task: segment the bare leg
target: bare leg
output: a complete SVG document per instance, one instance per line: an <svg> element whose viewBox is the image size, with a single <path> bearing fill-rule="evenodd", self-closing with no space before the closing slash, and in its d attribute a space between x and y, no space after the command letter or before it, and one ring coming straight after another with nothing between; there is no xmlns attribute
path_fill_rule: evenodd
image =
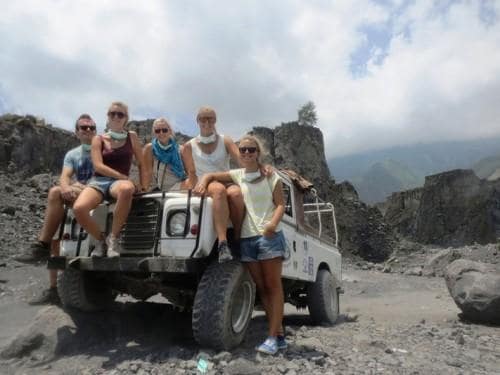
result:
<svg viewBox="0 0 500 375"><path fill-rule="evenodd" d="M133 195L135 191L135 186L131 181L127 180L120 180L113 184L110 190L110 195L117 199L116 204L113 216L113 220L111 232L114 237L118 237L122 227L126 221L132 204Z"/></svg>
<svg viewBox="0 0 500 375"><path fill-rule="evenodd" d="M49 286L54 289L57 285L57 270L55 270L51 269L50 271L49 269ZM58 256L60 252L60 241L58 240L52 240L51 247L51 254L54 256Z"/></svg>
<svg viewBox="0 0 500 375"><path fill-rule="evenodd" d="M230 185L226 191L228 200L229 210L229 215L233 226L234 234L234 238L237 242L240 238L241 232L241 228L243 221L245 213L245 206L242 193L240 187L237 185Z"/></svg>
<svg viewBox="0 0 500 375"><path fill-rule="evenodd" d="M219 242L227 240L226 234L229 215L229 209L227 199L226 190L225 186L218 182L213 182L208 185L208 194L213 200L213 216L214 224L217 235Z"/></svg>
<svg viewBox="0 0 500 375"><path fill-rule="evenodd" d="M256 261L252 262L244 263L249 271L251 276L253 280L256 285L257 292L261 300L266 316L269 322L270 312L270 306L269 297L266 290L265 285L263 272L261 263Z"/></svg>
<svg viewBox="0 0 500 375"><path fill-rule="evenodd" d="M90 215L90 211L96 207L101 203L103 199L102 194L93 188L87 186L80 194L75 202L73 206L73 211L78 222L88 233L98 240L104 240L103 235L102 237L101 229L96 222L92 219Z"/></svg>
<svg viewBox="0 0 500 375"><path fill-rule="evenodd" d="M268 297L269 305L269 312L268 316L269 324L269 336L276 336L282 333L282 325L284 310L284 297L281 279L282 265L282 257L275 258L261 261L262 271L264 278L264 282Z"/></svg>
<svg viewBox="0 0 500 375"><path fill-rule="evenodd" d="M50 243L62 220L64 215L64 201L61 195L61 188L58 186L54 186L49 190L48 197L47 206L45 212L45 216L43 226L38 238L41 242Z"/></svg>
<svg viewBox="0 0 500 375"><path fill-rule="evenodd" d="M265 267L262 262L250 262L245 264L250 273L255 284L265 311L267 319L269 323L269 332L271 332L271 320L274 314L273 307L272 294L266 286ZM284 297L282 297L283 302L281 312L281 318L278 327L271 336L284 335L284 329L282 325L282 321L284 305ZM283 295L281 284L281 258L277 258L270 261L275 261L280 260L279 277L279 282L281 289L281 295Z"/></svg>

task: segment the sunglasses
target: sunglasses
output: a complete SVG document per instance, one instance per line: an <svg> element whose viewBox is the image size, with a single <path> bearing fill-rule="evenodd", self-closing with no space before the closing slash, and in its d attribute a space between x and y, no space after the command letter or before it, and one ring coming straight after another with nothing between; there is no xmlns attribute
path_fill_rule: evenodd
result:
<svg viewBox="0 0 500 375"><path fill-rule="evenodd" d="M96 130L96 126L92 126L82 125L84 126L79 126L79 129L85 131L94 131Z"/></svg>
<svg viewBox="0 0 500 375"><path fill-rule="evenodd" d="M257 147L240 147L239 150L240 154L248 153L252 154L256 152L257 151Z"/></svg>
<svg viewBox="0 0 500 375"><path fill-rule="evenodd" d="M198 120L199 122L203 123L207 121L210 123L214 123L216 122L216 118L214 117L199 117Z"/></svg>
<svg viewBox="0 0 500 375"><path fill-rule="evenodd" d="M126 116L125 113L117 111L111 111L107 113L110 118L117 117L119 118L117 119L122 119Z"/></svg>
<svg viewBox="0 0 500 375"><path fill-rule="evenodd" d="M157 134L164 133L164 134L169 132L169 129L167 128L158 128L160 129L156 129L153 131Z"/></svg>

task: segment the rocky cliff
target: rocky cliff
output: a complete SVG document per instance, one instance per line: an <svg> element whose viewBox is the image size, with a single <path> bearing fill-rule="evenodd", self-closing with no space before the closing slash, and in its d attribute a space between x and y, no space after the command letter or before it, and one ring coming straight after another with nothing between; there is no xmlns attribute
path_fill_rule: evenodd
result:
<svg viewBox="0 0 500 375"><path fill-rule="evenodd" d="M472 244L476 242L482 244L494 242L500 237L500 180L489 181L478 178L472 170L454 170L443 173L427 176L423 188L393 194L389 199L385 216L386 220L397 232L418 242L446 246L459 246Z"/></svg>
<svg viewBox="0 0 500 375"><path fill-rule="evenodd" d="M274 164L277 168L287 168L295 170L313 182L321 197L335 204L341 249L347 254L351 253L373 261L382 261L390 254L394 240L389 227L385 224L382 216L378 210L370 207L360 201L354 187L348 183L336 184L330 173L325 159L323 137L320 129L309 126L300 126L295 122L283 124L273 129L262 127L256 127L251 131L262 140L269 153L267 162ZM22 116L5 115L0 118L0 169L5 172L17 172L26 177L38 173L47 172L59 174L65 152L79 143L73 133L52 127L31 116ZM128 128L136 131L143 143L149 142L151 138L152 119L143 121L130 121ZM179 134L177 138L181 144L191 137Z"/></svg>
<svg viewBox="0 0 500 375"><path fill-rule="evenodd" d="M59 173L62 167L62 163L65 153L71 148L76 147L79 143L75 135L71 132L53 127L42 120L32 116L4 115L0 117L0 170L6 172L15 172L20 173L26 176L46 172Z"/></svg>

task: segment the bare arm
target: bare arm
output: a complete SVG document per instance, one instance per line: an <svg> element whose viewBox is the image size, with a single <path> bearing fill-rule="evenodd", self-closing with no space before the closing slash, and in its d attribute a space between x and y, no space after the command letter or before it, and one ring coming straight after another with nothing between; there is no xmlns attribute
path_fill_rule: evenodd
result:
<svg viewBox="0 0 500 375"><path fill-rule="evenodd" d="M70 201L76 198L72 189L71 188L72 177L74 173L74 172L73 168L66 166L64 166L61 173L59 180L60 185L61 189L61 195L64 200Z"/></svg>
<svg viewBox="0 0 500 375"><path fill-rule="evenodd" d="M230 172L217 172L215 173L208 173L204 175L203 176L200 180L196 186L193 191L196 193L201 194L205 194L208 186L212 181L227 182L231 182L233 181L231 177Z"/></svg>
<svg viewBox="0 0 500 375"><path fill-rule="evenodd" d="M192 155L192 151L191 147L192 147L190 143L186 143L181 146L181 156L186 172L187 178L185 182L185 186L189 189L193 189L196 184L198 179L197 179L195 167L194 162Z"/></svg>
<svg viewBox="0 0 500 375"><path fill-rule="evenodd" d="M100 136L95 136L92 140L91 153L91 157L95 172L101 175L111 177L117 179L128 179L128 176L125 175L105 165L104 166L102 155L102 140Z"/></svg>
<svg viewBox="0 0 500 375"><path fill-rule="evenodd" d="M264 236L268 237L272 236L275 232L277 227L283 216L285 210L285 206L283 190L281 180L278 180L275 187L273 191L273 201L276 207L274 212L272 218L269 223L266 224L264 228Z"/></svg>
<svg viewBox="0 0 500 375"><path fill-rule="evenodd" d="M135 159L139 170L140 178L140 186L137 187L139 191L143 191L147 189L149 185L147 183L144 165L143 158L143 152L141 144L136 133L131 131L130 130L129 134L131 138L132 146Z"/></svg>

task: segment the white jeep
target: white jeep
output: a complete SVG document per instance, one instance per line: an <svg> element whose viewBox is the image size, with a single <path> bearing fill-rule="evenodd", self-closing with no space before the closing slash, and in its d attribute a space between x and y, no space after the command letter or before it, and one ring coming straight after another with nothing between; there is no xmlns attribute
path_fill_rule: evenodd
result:
<svg viewBox="0 0 500 375"><path fill-rule="evenodd" d="M220 349L230 349L242 341L252 316L256 295L255 286L249 274L238 260L218 264L216 251L217 241L212 218L212 199L192 195L188 192L154 192L136 196L126 223L121 234L121 256L114 258L96 258L90 256L96 241L80 227L69 209L62 227L61 256L49 259L49 268L64 270L59 274L58 287L63 305L86 311L99 310L109 305L120 292L143 301L159 292L178 308L192 312L192 326L194 338L202 345ZM341 256L338 246L334 208L332 204L321 202L311 184L290 171L279 171L284 187L286 207L282 225L290 257L283 264L283 284L285 301L299 308L308 307L313 322L320 324L333 324L339 316L339 294L341 290ZM105 233L109 232L114 207L113 203L105 203L93 210L92 215ZM324 235L326 226L335 236L334 240Z"/></svg>

